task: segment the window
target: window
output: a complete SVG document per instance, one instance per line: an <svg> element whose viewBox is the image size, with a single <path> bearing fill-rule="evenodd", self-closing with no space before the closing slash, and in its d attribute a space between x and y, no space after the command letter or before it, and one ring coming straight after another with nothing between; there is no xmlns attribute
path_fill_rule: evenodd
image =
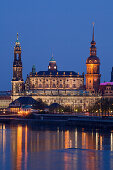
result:
<svg viewBox="0 0 113 170"><path fill-rule="evenodd" d="M50 86L47 84L44 86L47 88Z"/></svg>
<svg viewBox="0 0 113 170"><path fill-rule="evenodd" d="M57 87L55 86L57 85L53 84L53 88Z"/></svg>
<svg viewBox="0 0 113 170"><path fill-rule="evenodd" d="M19 54L17 52L16 59L19 60Z"/></svg>
<svg viewBox="0 0 113 170"><path fill-rule="evenodd" d="M43 85L39 84L39 88L42 88L42 86Z"/></svg>
<svg viewBox="0 0 113 170"><path fill-rule="evenodd" d="M66 84L66 88L69 88L69 86L70 85Z"/></svg>
<svg viewBox="0 0 113 170"><path fill-rule="evenodd" d="M80 100L80 103L82 103L82 100Z"/></svg>
<svg viewBox="0 0 113 170"><path fill-rule="evenodd" d="M62 84L61 83L59 87L62 88Z"/></svg>

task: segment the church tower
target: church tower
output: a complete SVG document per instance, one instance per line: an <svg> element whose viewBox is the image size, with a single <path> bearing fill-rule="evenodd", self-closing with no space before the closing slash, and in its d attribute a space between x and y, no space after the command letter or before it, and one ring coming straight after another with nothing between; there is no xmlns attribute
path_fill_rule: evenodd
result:
<svg viewBox="0 0 113 170"><path fill-rule="evenodd" d="M100 59L97 57L96 52L96 42L94 40L94 23L93 25L93 35L91 43L90 52L90 57L87 58L86 63L87 71L85 72L87 72L85 76L86 78L86 90L93 92L98 92L99 87L100 83L100 76L101 78L100 71Z"/></svg>
<svg viewBox="0 0 113 170"><path fill-rule="evenodd" d="M21 93L23 90L24 86L24 82L22 76L22 68L21 53L21 48L20 43L18 39L18 32L17 34L17 38L14 49L14 56L13 67L13 71L12 86L12 95L17 95L17 93Z"/></svg>

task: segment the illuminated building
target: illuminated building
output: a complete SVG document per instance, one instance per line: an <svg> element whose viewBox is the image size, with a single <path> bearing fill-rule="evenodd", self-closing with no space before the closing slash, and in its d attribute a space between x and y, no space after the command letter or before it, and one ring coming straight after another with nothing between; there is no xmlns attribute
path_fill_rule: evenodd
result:
<svg viewBox="0 0 113 170"><path fill-rule="evenodd" d="M30 112L33 105L39 103L31 97L27 97L29 96L25 97L20 97L11 103L9 105L9 111L13 113L18 113L22 114L26 113L26 114Z"/></svg>
<svg viewBox="0 0 113 170"><path fill-rule="evenodd" d="M22 68L21 53L21 49L20 42L18 40L18 32L17 34L17 38L14 49L14 57L13 68L13 72L12 87L12 91L14 94L17 93L22 92L24 88L24 82L22 76Z"/></svg>
<svg viewBox="0 0 113 170"><path fill-rule="evenodd" d="M12 90L12 100L15 100L20 97L25 96L30 96L36 100L40 99L49 105L53 103L58 103L63 106L70 106L73 110L77 112L79 107L81 111L85 110L88 110L88 106L89 107L99 100L100 100L101 96L97 95L95 92L97 92L100 84L100 61L98 57L96 55L96 48L95 46L96 44L94 40L94 26L93 29L93 38L91 43L90 54L86 62L87 69L86 80L86 88L85 90L84 79L84 73L80 74L74 71L59 71L55 60L53 56L53 54L49 62L48 69L49 70L44 71L40 71L36 72L35 65L33 65L32 70L27 76L25 83L24 82L22 76L22 67L21 52L21 48L20 43L18 40L18 33L17 36L17 40L14 49L14 56L13 69ZM94 92L95 93L93 95L92 92Z"/></svg>
<svg viewBox="0 0 113 170"><path fill-rule="evenodd" d="M102 94L102 96L105 96L107 98L112 98L113 96L113 82L103 82L105 83L100 83L100 87L99 88Z"/></svg>
<svg viewBox="0 0 113 170"><path fill-rule="evenodd" d="M93 36L90 49L90 57L87 58L86 62L87 72L85 76L86 76L86 90L93 92L98 92L99 87L100 83L100 79L101 75L100 74L100 60L96 55L96 42L94 40L94 24L93 26Z"/></svg>
<svg viewBox="0 0 113 170"><path fill-rule="evenodd" d="M0 91L0 110L2 110L8 107L11 102L12 102L11 97L11 91Z"/></svg>

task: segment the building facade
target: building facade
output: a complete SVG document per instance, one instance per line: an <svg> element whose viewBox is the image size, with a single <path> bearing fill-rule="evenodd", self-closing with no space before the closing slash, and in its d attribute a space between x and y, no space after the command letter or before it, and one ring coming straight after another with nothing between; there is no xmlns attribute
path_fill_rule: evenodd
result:
<svg viewBox="0 0 113 170"><path fill-rule="evenodd" d="M100 100L101 96L100 97L98 93L91 93L93 92L97 92L100 84L100 61L98 57L96 55L96 50L94 38L94 26L93 29L93 38L91 43L90 54L86 62L87 72L85 76L86 76L86 88L85 90L84 79L84 73L80 74L74 71L60 71L58 70L56 62L53 56L53 54L49 62L48 69L44 71L42 71L36 72L35 66L33 64L32 71L27 76L25 83L24 82L22 76L22 69L21 52L21 48L20 43L18 40L18 33L17 36L17 40L14 49L14 56L13 69L12 90L12 100L15 100L20 97L25 96L30 96L36 100L40 99L44 102L49 105L53 103L58 103L63 106L69 106L73 108L73 110L74 110L80 107L82 111L83 110L87 110L90 106L94 105L96 101Z"/></svg>
<svg viewBox="0 0 113 170"><path fill-rule="evenodd" d="M37 90L41 89L45 90L49 89L48 90L54 89L55 90L62 90L83 89L84 87L84 74L80 75L73 71L58 71L57 68L56 62L53 57L52 57L50 61L49 62L48 71L42 71L36 72L33 65L32 71L27 77L25 84L25 89L26 91L33 90Z"/></svg>
<svg viewBox="0 0 113 170"><path fill-rule="evenodd" d="M94 40L94 25L93 27L93 37L91 42L90 53L90 57L87 58L86 63L86 67L87 69L85 77L86 77L86 90L93 92L98 92L100 84L100 79L101 75L100 74L100 59L97 57L96 52L97 54L96 50L97 52L96 47L96 42Z"/></svg>
<svg viewBox="0 0 113 170"><path fill-rule="evenodd" d="M13 67L13 71L12 86L12 95L13 95L17 93L21 93L24 89L24 83L22 75L22 68L21 53L21 49L20 42L18 40L18 32L17 35L17 40L15 44L14 51L14 56Z"/></svg>

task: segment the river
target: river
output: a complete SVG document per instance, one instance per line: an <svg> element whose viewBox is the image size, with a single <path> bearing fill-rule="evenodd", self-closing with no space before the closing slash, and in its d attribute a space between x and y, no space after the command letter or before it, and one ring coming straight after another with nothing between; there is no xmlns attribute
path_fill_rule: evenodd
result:
<svg viewBox="0 0 113 170"><path fill-rule="evenodd" d="M113 169L113 130L106 130L77 128L45 127L44 126L39 127L35 125L14 125L0 124L0 170L36 170L34 169L43 170L72 170L77 170L88 170L103 169L101 170L108 169Z"/></svg>

